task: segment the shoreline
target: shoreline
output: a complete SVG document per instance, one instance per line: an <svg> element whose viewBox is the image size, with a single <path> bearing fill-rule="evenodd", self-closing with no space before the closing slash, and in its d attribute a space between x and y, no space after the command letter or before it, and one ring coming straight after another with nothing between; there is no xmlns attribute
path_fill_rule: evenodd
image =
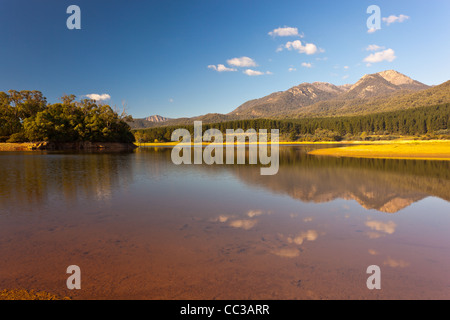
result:
<svg viewBox="0 0 450 320"><path fill-rule="evenodd" d="M109 142L66 142L62 143L46 142L27 142L25 143L0 143L0 151L39 151L70 150L103 151L118 151L133 150L137 148L136 144L131 143Z"/></svg>
<svg viewBox="0 0 450 320"><path fill-rule="evenodd" d="M316 156L348 157L359 158L390 159L443 160L450 161L450 140L415 140L400 139L396 140L364 141L337 141L298 142L282 141L278 143L281 146L335 145L338 147L330 148L320 148L316 150L309 151L308 154ZM69 151L73 150L80 151L123 151L132 150L142 147L159 147L194 146L194 144L173 142L157 143L116 143L112 142L104 143L83 142L65 143L59 143L39 142L37 143L0 143L0 152L7 151L32 151L65 150ZM213 145L231 145L230 143L217 144L206 142L202 142L202 146ZM232 145L258 145L261 143L240 143L234 142ZM268 145L273 144L268 141Z"/></svg>
<svg viewBox="0 0 450 320"><path fill-rule="evenodd" d="M285 141L279 142L279 146L283 146L334 145L339 147L318 149L308 152L308 154L316 156L351 157L356 158L389 159L424 160L450 161L450 140L423 140L397 139L395 140L363 141L341 141L337 142L333 141L303 142L293 142ZM190 143L166 142L168 143L147 143L135 144L139 147L156 147L194 146ZM214 145L231 145L226 143L218 144L203 142L201 146ZM261 143L247 143L243 145L258 145ZM235 143L232 145L242 145L242 143ZM271 145L270 141L267 145Z"/></svg>
<svg viewBox="0 0 450 320"><path fill-rule="evenodd" d="M383 145L402 144L425 143L423 144L432 143L450 143L450 140L441 140L437 139L425 140L399 139L393 140L386 140L364 141L354 140L332 141L281 141L277 143L280 145L347 145ZM186 146L190 145L194 146L193 142L189 143L169 142L147 143L139 143L135 142L134 144L138 147L163 147ZM239 145L257 145L261 144L260 142L252 143L247 142L243 143L233 142L235 143L225 143L227 142L220 143L202 142L202 146L213 145L232 145L230 144ZM267 144L270 145L273 143L269 141Z"/></svg>

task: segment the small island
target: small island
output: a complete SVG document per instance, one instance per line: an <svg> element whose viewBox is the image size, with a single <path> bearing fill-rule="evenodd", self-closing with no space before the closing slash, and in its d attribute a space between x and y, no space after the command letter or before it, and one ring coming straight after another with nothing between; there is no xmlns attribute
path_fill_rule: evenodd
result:
<svg viewBox="0 0 450 320"><path fill-rule="evenodd" d="M40 91L30 91L26 90L20 91L10 90L6 92L0 92L0 151L52 150L131 150L137 147L133 143L135 139L127 122L132 120L124 111L120 114L108 105L98 104L95 100L87 99L76 102L76 95L65 95L60 98L61 103L48 104L46 99Z"/></svg>

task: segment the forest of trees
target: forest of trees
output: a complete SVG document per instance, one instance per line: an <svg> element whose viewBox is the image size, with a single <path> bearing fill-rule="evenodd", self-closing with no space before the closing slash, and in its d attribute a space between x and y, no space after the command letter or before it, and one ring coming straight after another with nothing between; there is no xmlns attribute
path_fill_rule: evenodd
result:
<svg viewBox="0 0 450 320"><path fill-rule="evenodd" d="M17 91L11 90L6 93L0 91L0 142L35 142L39 141L60 142L81 142L85 141L96 142L169 142L173 131L178 128L186 128L193 134L193 125L173 126L165 126L131 131L128 123L133 120L123 112L120 115L108 105L97 104L94 100L87 99L77 102L74 95L63 95L60 103L48 104L45 98L40 91ZM229 129L271 129L279 129L281 141L330 141L374 139L376 135L385 137L402 136L419 136L433 138L450 138L450 103L436 106L354 116L292 119L288 120L259 119L239 120L209 124L203 124L203 131L214 127L224 133Z"/></svg>
<svg viewBox="0 0 450 320"><path fill-rule="evenodd" d="M280 139L291 141L320 141L363 140L370 139L370 135L377 135L390 136L394 135L446 137L450 136L450 104L435 106L357 116L298 119L294 120L278 120L262 119L240 120L211 124L203 124L203 131L214 127L224 133L228 129L241 129L245 130L252 128L256 130L263 129L280 129ZM145 129L133 131L137 142L171 142L171 133L177 128L184 128L193 133L193 125L186 126L170 126Z"/></svg>
<svg viewBox="0 0 450 320"><path fill-rule="evenodd" d="M0 142L35 142L39 141L60 142L80 142L84 141L97 142L134 142L134 137L129 126L126 122L132 120L124 112L120 115L109 106L97 104L94 100L86 99L76 103L74 95L66 95L61 98L61 103L48 104L45 98L40 91L20 91L10 90L6 92L0 92Z"/></svg>

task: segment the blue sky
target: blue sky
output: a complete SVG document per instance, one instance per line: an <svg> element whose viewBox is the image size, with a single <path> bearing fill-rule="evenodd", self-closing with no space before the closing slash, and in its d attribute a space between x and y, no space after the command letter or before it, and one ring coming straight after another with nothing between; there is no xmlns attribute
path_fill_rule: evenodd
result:
<svg viewBox="0 0 450 320"><path fill-rule="evenodd" d="M0 0L0 91L14 90L41 90L52 104L64 93L75 94L79 99L88 94L109 95L108 104L120 106L126 101L128 112L137 118L155 114L171 117L192 116L215 112L228 113L244 102L306 82L322 81L337 84L354 83L365 74L394 69L429 85L439 84L450 79L450 0L421 1L411 0L382 1L364 0L332 1L198 0L180 1L48 0L44 1ZM369 34L366 22L370 15L366 13L368 5L379 5L383 19L380 30ZM67 7L74 4L81 8L81 30L70 30L66 27Z"/></svg>

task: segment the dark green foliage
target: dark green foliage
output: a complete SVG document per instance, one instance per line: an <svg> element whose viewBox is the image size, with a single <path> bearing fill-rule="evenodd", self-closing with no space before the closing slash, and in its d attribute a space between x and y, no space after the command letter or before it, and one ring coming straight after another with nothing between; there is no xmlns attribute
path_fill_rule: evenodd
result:
<svg viewBox="0 0 450 320"><path fill-rule="evenodd" d="M45 97L43 97L41 92L37 91L21 91L9 90L8 93L0 92L0 136L4 137L8 137L23 130L22 123L26 118L35 116L36 114L44 109L47 103Z"/></svg>
<svg viewBox="0 0 450 320"><path fill-rule="evenodd" d="M80 141L103 142L134 142L134 137L127 123L128 117L120 116L107 105L97 105L95 101L86 99L80 102L75 102L75 95L65 96L61 98L62 103L47 105L46 100L39 91L15 91L11 90L7 93L0 91L0 139L10 142L41 141L60 142L76 142Z"/></svg>
<svg viewBox="0 0 450 320"><path fill-rule="evenodd" d="M12 143L18 143L27 142L28 140L24 132L19 132L11 135L5 142Z"/></svg>
<svg viewBox="0 0 450 320"><path fill-rule="evenodd" d="M214 128L219 129L223 134L228 129L240 129L247 130L251 128L256 130L263 129L280 129L280 136L288 140L307 140L338 141L349 138L366 140L369 134L386 135L423 135L427 134L444 135L449 134L450 124L450 104L438 105L439 106L417 108L405 110L357 116L335 117L286 120L257 119L245 120L240 120L203 125L203 130ZM193 125L185 126L170 126L153 128L133 131L139 142L170 142L171 134L176 128L184 128L193 134Z"/></svg>

